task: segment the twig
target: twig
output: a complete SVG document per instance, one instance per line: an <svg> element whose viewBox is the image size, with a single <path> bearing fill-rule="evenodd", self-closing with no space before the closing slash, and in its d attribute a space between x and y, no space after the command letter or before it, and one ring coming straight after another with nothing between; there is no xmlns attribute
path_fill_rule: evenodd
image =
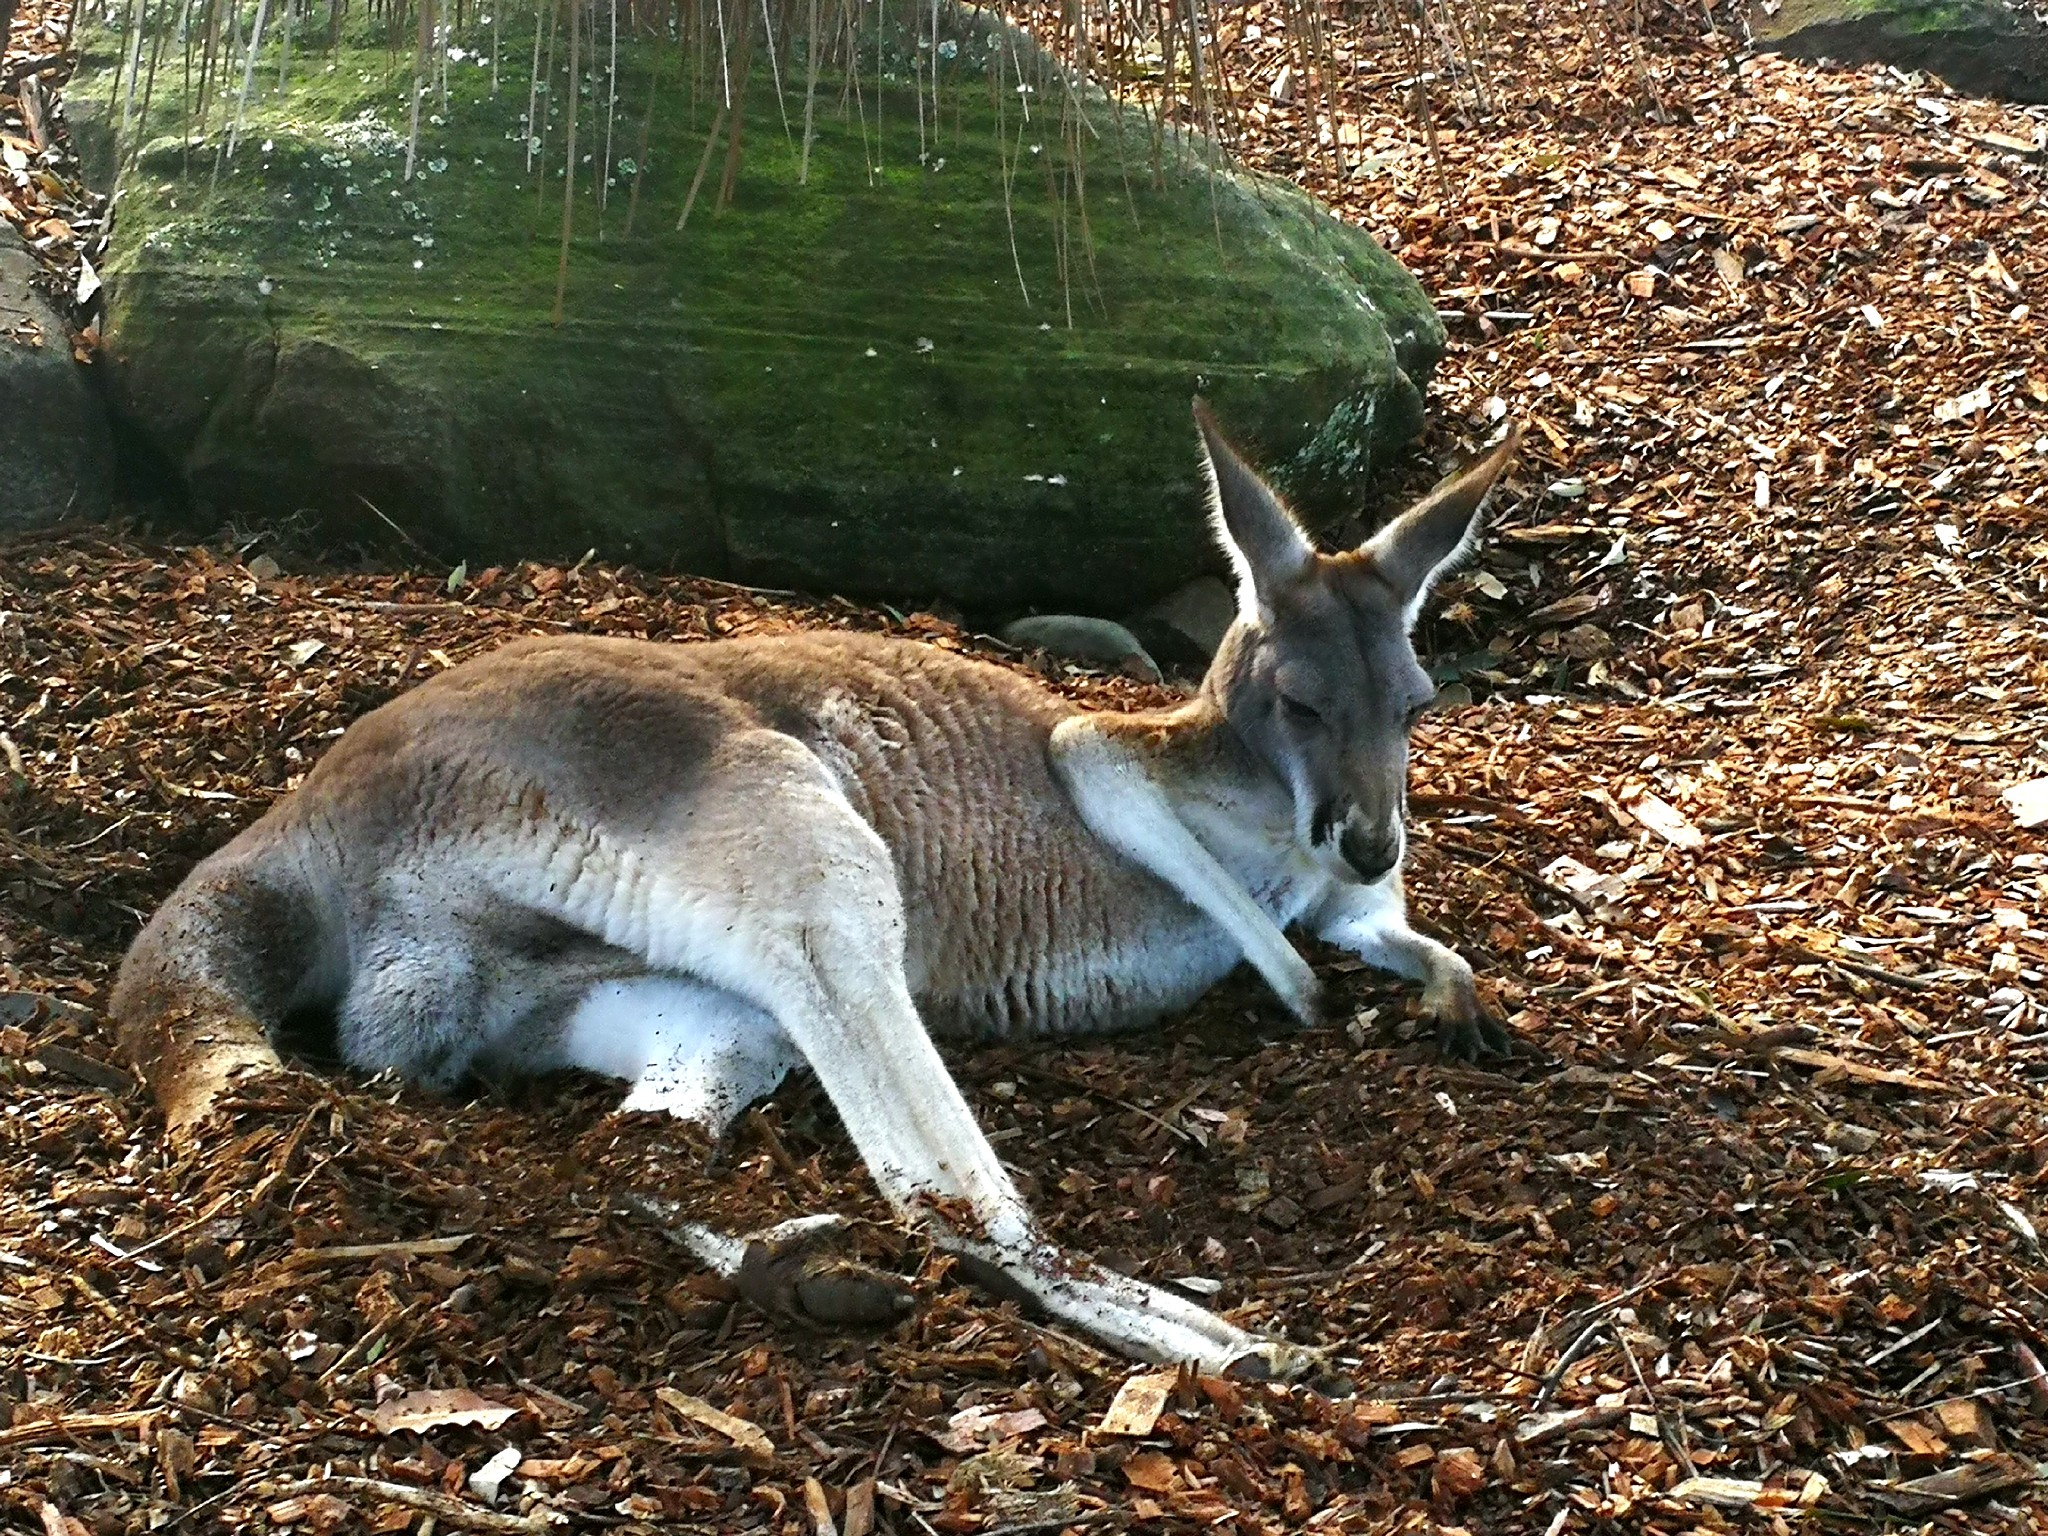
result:
<svg viewBox="0 0 2048 1536"><path fill-rule="evenodd" d="M131 1262L143 1255L214 1220L223 1208L242 1191L231 1189L222 1194L201 1214L164 1232L156 1237L124 1251L119 1257Z"/></svg>
<svg viewBox="0 0 2048 1536"><path fill-rule="evenodd" d="M2029 1393L2037 1408L2048 1407L2048 1370L2044 1370L2042 1362L2026 1341L2015 1339L2010 1342L2012 1350L2021 1367L2027 1374L2026 1383Z"/></svg>
<svg viewBox="0 0 2048 1536"><path fill-rule="evenodd" d="M66 1439L85 1433L109 1433L119 1430L138 1429L162 1415L160 1408L96 1414L84 1414L38 1421L0 1430L0 1447L36 1444L49 1439Z"/></svg>
<svg viewBox="0 0 2048 1536"><path fill-rule="evenodd" d="M1019 1063L1015 1069L1018 1074L1031 1077L1103 1100L1142 1117L1150 1123L1142 1133L1148 1137L1156 1128L1190 1143L1196 1140L1189 1132L1153 1111L1089 1083L1084 1079L1071 1078L1057 1072L1027 1063ZM1213 1084L1214 1078L1206 1081L1184 1103L1190 1102Z"/></svg>
<svg viewBox="0 0 2048 1536"><path fill-rule="evenodd" d="M1869 962L1851 958L1841 953L1821 951L1800 945L1786 947L1786 953L1799 960L1827 965L1910 992L1920 993L1933 990L1938 983L1925 977L1898 972Z"/></svg>
<svg viewBox="0 0 2048 1536"><path fill-rule="evenodd" d="M412 1257L453 1253L471 1240L474 1234L463 1233L434 1238L399 1240L295 1250L284 1255L281 1263L289 1270L383 1258L391 1256Z"/></svg>
<svg viewBox="0 0 2048 1536"><path fill-rule="evenodd" d="M169 1524L173 1527L193 1521L230 1501L243 1491L243 1484L237 1483L197 1504L176 1511Z"/></svg>
<svg viewBox="0 0 2048 1536"><path fill-rule="evenodd" d="M1432 832L1430 841L1437 845L1484 861L1485 865L1502 869L1531 887L1573 907L1588 916L1596 915L1596 904L1552 882L1501 854L1494 853L1436 830Z"/></svg>
<svg viewBox="0 0 2048 1536"><path fill-rule="evenodd" d="M713 155L719 134L724 125L727 114L726 106L721 105L714 114L709 134L697 168L692 180L676 225L676 231L681 232L686 226Z"/></svg>
<svg viewBox="0 0 2048 1536"><path fill-rule="evenodd" d="M1647 1381L1623 1329L1617 1329L1615 1335L1657 1422L1660 1438L1689 1478L1697 1476L1697 1471L1679 1433L1671 1428L1653 1390ZM1678 1421L1683 1424L1682 1411Z"/></svg>
<svg viewBox="0 0 2048 1536"><path fill-rule="evenodd" d="M1531 1406L1532 1411L1541 1410L1552 1397L1568 1371L1589 1349L1596 1336L1606 1328L1606 1321L1603 1315L1586 1325L1561 1354L1557 1364L1544 1376Z"/></svg>
<svg viewBox="0 0 2048 1536"><path fill-rule="evenodd" d="M550 324L558 330L564 323L571 244L573 232L577 133L580 110L579 48L581 35L580 14L581 0L569 0L570 43L566 167L556 286Z"/></svg>
<svg viewBox="0 0 2048 1536"><path fill-rule="evenodd" d="M1968 1392L1946 1396L1876 1416L1869 1422L1884 1423L1902 1418L1914 1416L1950 1403L1970 1401L2007 1392L2016 1387L2027 1387L2032 1392L2038 1384L2033 1377L2021 1377L1988 1385Z"/></svg>
<svg viewBox="0 0 2048 1536"><path fill-rule="evenodd" d="M340 1356L334 1362L318 1379L318 1384L324 1387L336 1378L379 1341L390 1336L398 1326L412 1320L433 1304L434 1298L430 1296L419 1299L396 1316L366 1332Z"/></svg>
<svg viewBox="0 0 2048 1536"><path fill-rule="evenodd" d="M1922 1327L1909 1334L1871 1356L1863 1363L1867 1366L1873 1366L1908 1347L1934 1330L1945 1319L1937 1317Z"/></svg>
<svg viewBox="0 0 2048 1536"><path fill-rule="evenodd" d="M1599 1316L1603 1316L1637 1296L1661 1283L1666 1277L1666 1271L1661 1270L1656 1274L1626 1289L1612 1297L1582 1309L1573 1315L1564 1326L1568 1329Z"/></svg>
<svg viewBox="0 0 2048 1536"><path fill-rule="evenodd" d="M397 535L405 545L430 560L438 562L439 557L422 545L365 496L357 492L357 497L371 512Z"/></svg>

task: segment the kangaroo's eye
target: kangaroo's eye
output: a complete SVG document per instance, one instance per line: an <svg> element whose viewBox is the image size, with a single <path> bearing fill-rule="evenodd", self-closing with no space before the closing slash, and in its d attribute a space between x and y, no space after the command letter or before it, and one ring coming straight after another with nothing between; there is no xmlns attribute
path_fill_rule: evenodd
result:
<svg viewBox="0 0 2048 1536"><path fill-rule="evenodd" d="M1322 717L1315 708L1297 699L1283 694L1279 696L1281 712L1289 719L1304 724L1319 723Z"/></svg>

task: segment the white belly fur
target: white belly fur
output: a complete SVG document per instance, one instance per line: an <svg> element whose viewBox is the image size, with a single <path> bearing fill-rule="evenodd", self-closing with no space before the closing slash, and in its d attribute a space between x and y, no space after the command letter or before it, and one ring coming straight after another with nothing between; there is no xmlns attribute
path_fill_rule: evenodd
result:
<svg viewBox="0 0 2048 1536"><path fill-rule="evenodd" d="M688 978L653 976L600 983L589 989L561 1029L550 1066L574 1066L632 1083L622 1110L663 1112L699 1123L715 1135L754 1102L771 1092L803 1059L770 1015L723 989Z"/></svg>

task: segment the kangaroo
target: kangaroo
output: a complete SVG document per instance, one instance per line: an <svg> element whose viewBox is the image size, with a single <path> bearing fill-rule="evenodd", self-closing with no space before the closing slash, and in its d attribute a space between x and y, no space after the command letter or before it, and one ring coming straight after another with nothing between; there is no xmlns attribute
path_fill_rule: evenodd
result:
<svg viewBox="0 0 2048 1536"><path fill-rule="evenodd" d="M1132 1357L1255 1374L1300 1374L1314 1353L1245 1332L1187 1300L1058 1251L1044 1238L935 1050L932 1037L1057 1036L1134 1028L1186 1006L1244 959L1304 1022L1316 1017L1318 980L1284 933L1297 926L1421 984L1449 1052L1506 1051L1508 1034L1481 1009L1468 963L1407 925L1400 873L1409 733L1434 692L1408 636L1432 583L1473 541L1484 497L1516 450L1515 432L1357 549L1325 557L1196 401L1217 537L1236 570L1239 613L1195 696L1172 709L1088 713L1015 672L906 640L827 632L673 646L591 636L526 639L449 670L358 720L291 794L192 872L143 929L122 963L110 1011L178 1135L189 1135L238 1076L278 1068L272 1037L292 1015L328 1013L345 1062L447 1090L474 1071L505 1075L576 1066L629 1081L625 1109L663 1110L719 1131L800 1063L812 1068L889 1204L984 1277ZM743 1239L685 1224L678 1235L703 1262L741 1281L828 1238L840 1223L810 1216ZM769 1300L804 1311L787 1282Z"/></svg>

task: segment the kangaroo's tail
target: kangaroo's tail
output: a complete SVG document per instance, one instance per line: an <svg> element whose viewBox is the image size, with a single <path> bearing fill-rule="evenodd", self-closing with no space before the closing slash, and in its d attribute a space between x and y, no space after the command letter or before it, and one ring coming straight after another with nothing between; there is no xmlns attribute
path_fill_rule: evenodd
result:
<svg viewBox="0 0 2048 1536"><path fill-rule="evenodd" d="M241 1080L280 1069L273 1038L291 1012L319 991L322 973L333 971L334 925L324 920L323 904L302 866L261 823L200 864L146 924L123 960L109 1006L123 1051L149 1082L175 1137L197 1126L224 1092Z"/></svg>

